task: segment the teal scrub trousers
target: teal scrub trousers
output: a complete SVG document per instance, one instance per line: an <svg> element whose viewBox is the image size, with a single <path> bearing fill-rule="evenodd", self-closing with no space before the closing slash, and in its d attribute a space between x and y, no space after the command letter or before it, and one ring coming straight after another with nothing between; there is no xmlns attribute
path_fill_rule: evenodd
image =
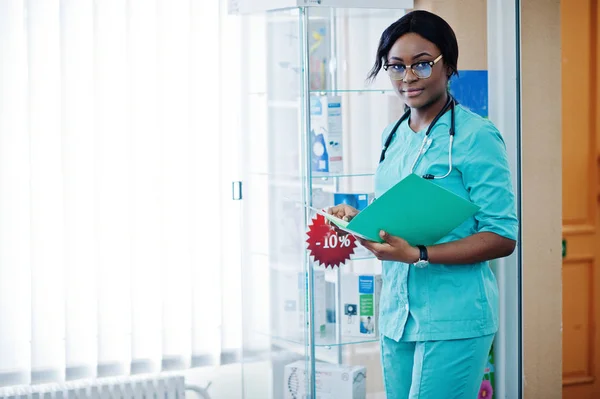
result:
<svg viewBox="0 0 600 399"><path fill-rule="evenodd" d="M385 336L381 336L381 354L384 382L387 399L477 399L490 349L494 338L494 334L474 338L451 340L406 342L402 341L398 342Z"/></svg>

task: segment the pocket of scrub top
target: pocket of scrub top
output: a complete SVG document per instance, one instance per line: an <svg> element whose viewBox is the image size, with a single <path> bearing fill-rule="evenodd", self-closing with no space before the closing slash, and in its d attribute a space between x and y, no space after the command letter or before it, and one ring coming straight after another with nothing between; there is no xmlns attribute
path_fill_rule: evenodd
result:
<svg viewBox="0 0 600 399"><path fill-rule="evenodd" d="M463 265L449 266L430 264L428 267L429 274L430 298L430 316L432 321L454 321L480 319L482 314L482 305L481 300L482 296L479 275L473 265Z"/></svg>
<svg viewBox="0 0 600 399"><path fill-rule="evenodd" d="M449 139L442 137L437 137L433 138L429 138L425 144L418 162L415 167L415 172L420 175L427 173L429 174L444 175L448 169L448 147Z"/></svg>

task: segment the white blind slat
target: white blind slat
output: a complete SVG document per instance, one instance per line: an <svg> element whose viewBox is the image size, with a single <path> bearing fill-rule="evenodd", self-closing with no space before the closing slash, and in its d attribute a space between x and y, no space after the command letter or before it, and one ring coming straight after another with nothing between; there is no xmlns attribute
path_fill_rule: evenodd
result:
<svg viewBox="0 0 600 399"><path fill-rule="evenodd" d="M30 200L30 165L27 111L28 103L27 92L27 52L24 1L0 1L0 338L0 384L11 384L26 383L30 382L31 360L31 255Z"/></svg>
<svg viewBox="0 0 600 399"><path fill-rule="evenodd" d="M62 124L63 134L62 145L65 223L65 245L66 351L67 379L96 377L98 332L96 271L97 267L95 221L95 205L94 118L94 17L93 0L61 0L62 112Z"/></svg>
<svg viewBox="0 0 600 399"><path fill-rule="evenodd" d="M158 119L157 45L156 40L149 40L157 35L158 14L156 0L130 0L129 50L130 58L129 76L131 89L132 170L133 210L132 285L132 372L150 372L160 370L162 358L162 300L163 296L162 281L163 249L162 245L163 229L163 214L161 185L162 177L162 137L157 125Z"/></svg>
<svg viewBox="0 0 600 399"><path fill-rule="evenodd" d="M162 190L164 210L163 216L164 264L162 277L163 289L163 357L167 368L187 367L191 361L191 243L190 239L191 227L191 190L190 139L189 50L190 19L189 14L189 0L158 0L160 23L158 29L159 75L159 124L163 139L163 152L162 163L163 169Z"/></svg>
<svg viewBox="0 0 600 399"><path fill-rule="evenodd" d="M215 69L215 63L220 52L220 43L215 33L219 31L219 3L214 1L192 1L192 21L198 21L205 18L217 22L216 24L192 24L191 49L204 48L203 52L191 51L191 107L195 111L191 113L191 135L192 167L195 178L192 184L192 197L194 206L192 210L193 226L192 230L193 300L193 356L203 362L219 357L221 348L221 272L219 265L223 264L222 254L220 250L222 227L221 217L223 209L220 187L226 179L219 167L218 161L221 151L220 114L213 111L220 100L220 95L218 73ZM207 61L207 53L213 61ZM211 36L213 40L205 40Z"/></svg>
<svg viewBox="0 0 600 399"><path fill-rule="evenodd" d="M29 80L29 118L31 181L31 191L32 299L32 381L38 383L65 380L65 300L64 277L64 229L61 116L61 63L60 40L60 15L59 0L28 0L27 4Z"/></svg>
<svg viewBox="0 0 600 399"><path fill-rule="evenodd" d="M98 267L97 271L98 295L98 371L101 376L128 373L131 359L131 196L130 164L131 148L129 122L129 87L127 79L128 57L127 38L128 26L126 2L118 0L95 1L95 51L94 55L95 85L95 134L94 138L96 198L95 202Z"/></svg>

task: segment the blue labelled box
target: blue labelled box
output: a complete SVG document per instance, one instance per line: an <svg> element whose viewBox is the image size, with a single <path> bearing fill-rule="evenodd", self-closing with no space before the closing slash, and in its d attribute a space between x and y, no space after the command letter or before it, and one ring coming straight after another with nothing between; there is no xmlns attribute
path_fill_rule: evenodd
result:
<svg viewBox="0 0 600 399"><path fill-rule="evenodd" d="M368 193L334 193L334 205L345 204L354 207L355 209L362 210L366 208L369 204L373 196L372 194Z"/></svg>

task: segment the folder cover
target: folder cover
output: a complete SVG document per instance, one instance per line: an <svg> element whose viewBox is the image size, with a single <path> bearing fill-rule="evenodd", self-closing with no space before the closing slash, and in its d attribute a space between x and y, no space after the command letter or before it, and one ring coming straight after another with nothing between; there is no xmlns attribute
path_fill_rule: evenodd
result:
<svg viewBox="0 0 600 399"><path fill-rule="evenodd" d="M319 210L315 210L341 229L363 239L378 242L383 242L378 233L383 230L394 236L402 237L411 245L431 245L436 243L476 213L480 207L440 186L415 174L411 174L383 194L357 215L349 222L343 220Z"/></svg>

